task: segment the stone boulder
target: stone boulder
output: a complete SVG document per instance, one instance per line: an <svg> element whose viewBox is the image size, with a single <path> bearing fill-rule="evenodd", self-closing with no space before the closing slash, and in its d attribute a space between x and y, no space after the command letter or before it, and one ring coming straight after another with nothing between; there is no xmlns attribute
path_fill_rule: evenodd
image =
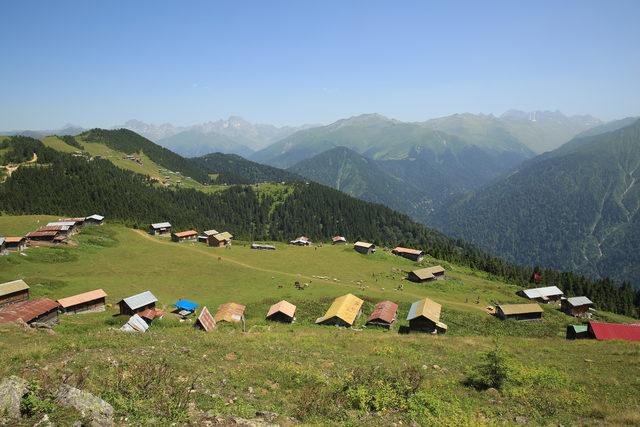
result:
<svg viewBox="0 0 640 427"><path fill-rule="evenodd" d="M5 417L9 419L17 419L21 417L20 407L21 401L24 395L26 395L28 391L28 382L25 380L16 376L11 376L4 379L0 382L0 419Z"/></svg>
<svg viewBox="0 0 640 427"><path fill-rule="evenodd" d="M72 408L78 411L83 418L87 419L92 427L100 427L113 426L113 415L114 411L112 406L100 398L88 392L80 390L65 384L60 386L56 401L59 405Z"/></svg>

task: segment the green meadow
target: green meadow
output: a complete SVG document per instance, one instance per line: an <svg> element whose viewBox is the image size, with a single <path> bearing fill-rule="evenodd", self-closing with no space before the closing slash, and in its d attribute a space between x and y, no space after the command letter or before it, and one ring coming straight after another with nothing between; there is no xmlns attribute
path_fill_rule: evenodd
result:
<svg viewBox="0 0 640 427"><path fill-rule="evenodd" d="M350 245L299 247L276 243L277 251L250 251L248 242L234 241L231 249L211 248L201 243L176 243L116 224L87 228L74 238L78 245L56 248L29 248L24 256L13 253L0 259L0 282L23 278L31 287L32 296L56 299L99 288L108 292L106 313L63 316L53 334L7 325L0 326L0 378L15 373L32 381L36 406L26 425L32 425L45 413L64 426L79 416L48 401L48 392L64 381L99 395L115 407L118 423L137 425L200 424L214 417L254 418L257 411L275 412L274 421L283 424L335 425L375 425L410 424L431 425L524 424L539 425L640 425L640 402L636 397L640 386L640 346L636 343L564 340L566 326L575 322L553 305L545 306L544 319L536 322L500 321L487 314L485 307L494 303L522 302L514 287L482 273L428 258L419 265L381 250L369 257L355 253ZM150 289L169 312L173 303L184 297L212 310L225 301L246 304L246 332L239 326L223 325L209 334L194 329L192 321L182 322L172 313L153 323L148 333L129 335L117 330L128 319L116 315L115 303L123 298ZM446 335L399 334L411 303L426 296L442 304L442 320L450 327ZM314 320L322 315L334 298L349 292L365 300L362 315L353 329L314 325ZM504 387L486 390L466 384L491 349L504 357ZM399 303L399 321L390 332L363 326L374 304L386 299ZM24 234L57 217L40 216L0 217L0 235ZM417 285L404 279L406 270L441 263L447 270L446 280ZM263 319L270 305L284 298L297 306L296 323L289 325L268 322ZM608 313L597 313L598 320L631 321ZM301 291L295 283L309 284Z"/></svg>

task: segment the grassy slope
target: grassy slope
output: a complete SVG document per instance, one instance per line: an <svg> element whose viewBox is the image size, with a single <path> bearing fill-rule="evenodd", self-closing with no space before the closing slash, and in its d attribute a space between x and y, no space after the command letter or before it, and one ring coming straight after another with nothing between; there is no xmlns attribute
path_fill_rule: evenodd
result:
<svg viewBox="0 0 640 427"><path fill-rule="evenodd" d="M151 289L166 307L179 298L192 299L213 309L222 302L236 301L247 305L247 334L228 326L209 334L198 332L169 315L143 336L129 336L114 330L127 319L113 316L112 308L105 313L62 318L55 335L22 331L13 326L0 326L0 377L16 372L45 384L59 384L63 375L109 400L120 414L129 414L129 422L196 419L204 411L250 417L257 410L269 410L309 422L322 422L329 415L344 423L387 425L399 419L448 424L512 422L520 414L534 424L587 422L638 423L640 406L633 391L640 385L636 373L640 365L640 346L630 343L568 342L563 339L564 326L573 321L552 307L545 307L545 320L532 323L500 322L481 311L490 300L520 302L511 287L462 268L448 266L449 280L421 286L404 281L404 292L392 290L402 281L397 269L408 269L416 264L382 253L365 258L347 247L298 248L279 244L276 252L251 251L239 241L228 251L193 243L177 244L112 224L88 230L78 237L81 246L69 249L29 249L27 258L14 255L0 258L0 282L22 277L32 285L33 296L63 297L99 287L107 290L109 304L141 290ZM450 326L447 336L406 335L369 329L358 331L316 326L312 323L327 307L332 298L350 291L366 300L364 313L368 315L374 302L388 298L400 303L399 317L404 319L411 301L426 295L443 304L443 320ZM426 413L384 411L377 417L358 410L336 411L343 396L326 394L351 382L356 373L364 371L382 383L392 381L383 372L415 367L419 370L426 401L420 406ZM478 352L491 348L498 341L521 368L522 383L499 398L460 385L466 371L479 360ZM298 322L292 326L267 323L262 319L270 304L284 298L298 305ZM49 217L0 217L0 235L21 233L51 218ZM184 390L185 384L181 379L194 381L192 410L167 409L167 402L180 400L168 390ZM138 388L145 376L166 378L152 393ZM302 292L293 287L295 280L311 284ZM57 410L51 415L63 420L74 415ZM606 319L625 321L621 317L606 315ZM330 276L331 280L317 279L314 275ZM482 304L473 304L478 295Z"/></svg>

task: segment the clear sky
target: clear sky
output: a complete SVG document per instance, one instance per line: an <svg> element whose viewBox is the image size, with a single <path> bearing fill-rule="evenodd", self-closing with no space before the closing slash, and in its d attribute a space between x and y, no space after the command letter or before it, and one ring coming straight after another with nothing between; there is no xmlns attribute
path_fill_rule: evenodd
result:
<svg viewBox="0 0 640 427"><path fill-rule="evenodd" d="M640 1L432 1L226 1L19 1L2 1L0 35L0 130L56 128L68 122L86 127L116 125L133 118L149 122L184 125L238 115L251 121L278 124L327 123L339 118L374 111L402 120L420 120L460 112L499 114L511 108L560 110L568 114L593 114L606 120L640 114Z"/></svg>

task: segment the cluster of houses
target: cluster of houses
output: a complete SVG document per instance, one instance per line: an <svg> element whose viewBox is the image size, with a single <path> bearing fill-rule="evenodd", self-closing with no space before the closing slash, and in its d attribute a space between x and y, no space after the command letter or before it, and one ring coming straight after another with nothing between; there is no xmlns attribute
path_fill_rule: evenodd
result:
<svg viewBox="0 0 640 427"><path fill-rule="evenodd" d="M168 222L153 223L149 227L149 234L161 236L164 235L170 235L172 241L179 243L182 242L196 241L206 243L210 246L215 247L229 247L233 238L233 235L227 231L223 232L219 232L213 229L204 231L200 236L196 230L189 230L177 232L172 232L172 225Z"/></svg>
<svg viewBox="0 0 640 427"><path fill-rule="evenodd" d="M0 237L0 255L4 255L11 251L21 252L28 246L42 246L62 244L66 244L70 236L78 232L83 226L90 225L101 225L104 221L104 216L96 214L87 217L71 218L63 218L40 227L36 230L28 233L24 236L20 236Z"/></svg>

